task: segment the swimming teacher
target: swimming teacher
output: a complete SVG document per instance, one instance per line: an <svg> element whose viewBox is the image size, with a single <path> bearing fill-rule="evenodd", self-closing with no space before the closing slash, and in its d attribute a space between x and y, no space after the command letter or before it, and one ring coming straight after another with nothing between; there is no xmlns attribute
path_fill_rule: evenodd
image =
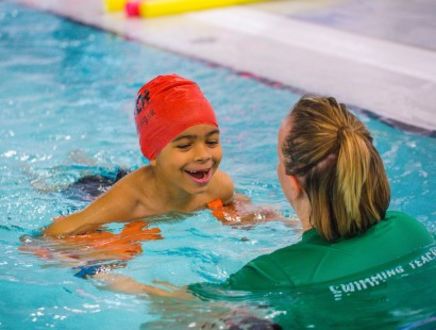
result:
<svg viewBox="0 0 436 330"><path fill-rule="evenodd" d="M357 274L391 262L433 242L433 238L420 222L401 212L387 211L390 200L390 189L383 163L370 135L364 124L333 98L305 96L301 98L283 122L278 135L278 147L279 161L277 172L283 191L301 221L304 232L300 242L280 249L270 254L260 256L229 277L220 287L225 289L251 291L284 289L329 281ZM138 283L131 279L102 273L95 275L112 289L125 292L167 296L186 296L186 290L169 291ZM189 292L202 297L208 284L197 283L188 286Z"/></svg>

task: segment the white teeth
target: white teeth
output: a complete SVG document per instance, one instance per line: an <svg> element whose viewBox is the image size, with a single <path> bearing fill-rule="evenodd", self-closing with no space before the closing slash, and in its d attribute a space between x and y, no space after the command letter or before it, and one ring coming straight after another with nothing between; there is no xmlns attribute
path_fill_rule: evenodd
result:
<svg viewBox="0 0 436 330"><path fill-rule="evenodd" d="M201 172L208 172L208 170L186 170L187 172L195 174Z"/></svg>

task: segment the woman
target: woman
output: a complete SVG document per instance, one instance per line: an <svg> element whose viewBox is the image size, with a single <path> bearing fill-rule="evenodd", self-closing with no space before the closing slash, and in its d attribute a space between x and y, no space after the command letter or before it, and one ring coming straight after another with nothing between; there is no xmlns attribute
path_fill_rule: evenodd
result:
<svg viewBox="0 0 436 330"><path fill-rule="evenodd" d="M260 257L250 262L227 280L226 287L241 290L255 290L292 287L319 283L357 274L391 262L433 242L433 238L422 224L409 216L400 212L387 211L390 199L389 184L381 158L373 144L371 135L363 124L341 104L331 97L313 97L307 96L300 100L283 122L279 132L278 141L279 164L277 169L278 177L285 195L295 210L302 224L304 232L301 242ZM199 286L190 286L194 292Z"/></svg>

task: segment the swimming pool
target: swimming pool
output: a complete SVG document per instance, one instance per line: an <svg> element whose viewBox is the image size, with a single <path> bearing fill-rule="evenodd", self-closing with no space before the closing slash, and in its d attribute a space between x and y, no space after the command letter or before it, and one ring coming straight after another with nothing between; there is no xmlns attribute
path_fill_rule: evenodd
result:
<svg viewBox="0 0 436 330"><path fill-rule="evenodd" d="M34 235L54 217L85 207L86 201L70 198L61 192L68 184L85 175L117 172L118 168L135 168L142 164L132 117L134 95L142 83L158 74L176 72L198 82L216 109L222 132L224 155L222 168L233 176L238 191L251 197L256 204L272 205L286 214L292 214L281 192L275 175L276 157L276 132L281 119L300 95L287 88L274 88L259 81L238 75L228 69L215 67L149 47L50 15L14 5L3 1L0 5L0 176L0 328L28 329L56 328L81 329L93 327L107 329L156 328L199 327L207 321L217 320L236 304L241 311L241 301L226 304L153 302L139 298L100 290L91 282L74 277L74 269L51 264L19 251L21 235ZM146 283L158 279L181 285L202 281L218 282L253 258L298 240L299 232L279 222L273 222L246 229L222 226L205 210L183 219L175 220L162 219L158 224L165 239L143 243L144 253L129 262L122 272ZM415 216L435 234L436 200L435 138L400 131L360 112L360 117L370 128L385 161L393 192L391 208L405 211ZM420 320L434 317L434 300L425 299L413 309L395 305L384 311L376 302L382 300L382 290L348 304L359 309L365 318L356 323L363 325L368 321L413 327ZM300 301L301 293L288 296L285 302L309 306L326 307L331 298L329 292L317 291L304 294L309 300ZM403 297L429 294L434 287L431 282L420 281L412 288L401 281ZM262 307L256 313L273 317L281 311ZM296 314L288 317L294 325L307 324ZM373 307L362 310L362 305L369 300ZM432 265L421 276L436 271ZM321 299L326 305L316 304Z"/></svg>

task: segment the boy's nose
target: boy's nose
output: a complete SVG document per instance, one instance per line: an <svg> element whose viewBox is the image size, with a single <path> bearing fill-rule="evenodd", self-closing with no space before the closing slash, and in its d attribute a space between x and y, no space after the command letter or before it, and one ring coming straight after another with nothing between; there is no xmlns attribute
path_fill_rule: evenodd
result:
<svg viewBox="0 0 436 330"><path fill-rule="evenodd" d="M209 160L211 157L211 153L210 155L209 149L205 144L201 143L202 144L198 144L195 149L195 156L194 160L199 162L203 162Z"/></svg>

